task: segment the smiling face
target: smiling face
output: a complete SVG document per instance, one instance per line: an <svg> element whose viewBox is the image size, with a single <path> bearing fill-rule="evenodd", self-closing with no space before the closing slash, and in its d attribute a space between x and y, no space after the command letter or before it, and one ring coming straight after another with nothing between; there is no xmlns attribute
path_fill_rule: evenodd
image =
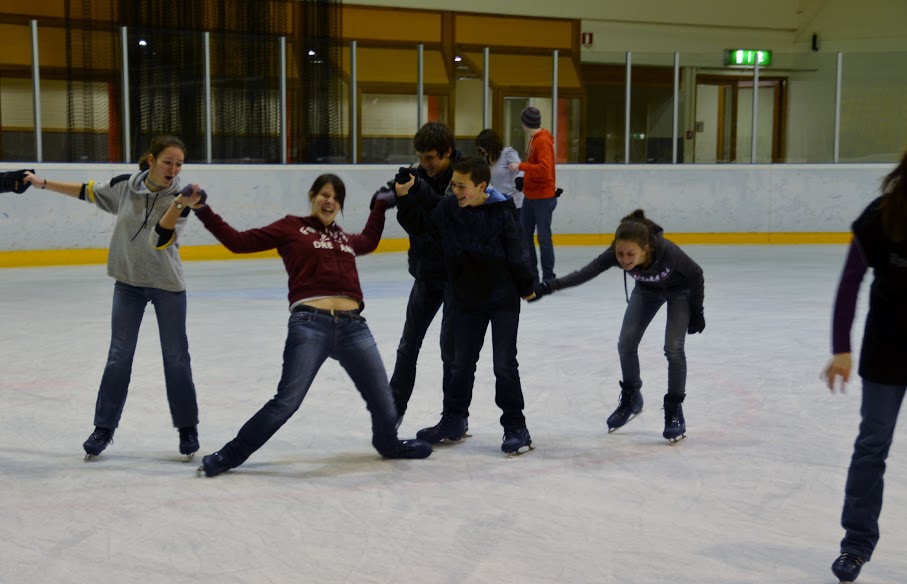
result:
<svg viewBox="0 0 907 584"><path fill-rule="evenodd" d="M327 182L316 192L310 192L309 196L312 203L312 210L311 214L319 219L323 225L328 226L333 223L338 212L342 209L342 205L338 199L333 184Z"/></svg>
<svg viewBox="0 0 907 584"><path fill-rule="evenodd" d="M170 146L163 149L156 157L148 153L147 161L149 165L149 173L148 178L153 184L164 188L169 187L180 172L184 163L185 153L181 148L174 146Z"/></svg>
<svg viewBox="0 0 907 584"><path fill-rule="evenodd" d="M475 207L483 204L488 196L485 192L487 185L484 181L476 185L469 174L454 170L450 185L457 200L460 207Z"/></svg>
<svg viewBox="0 0 907 584"><path fill-rule="evenodd" d="M451 160L450 159L451 152L449 150L442 154L435 150L431 150L426 152L417 152L419 163L429 177L433 178L442 174L450 167Z"/></svg>
<svg viewBox="0 0 907 584"><path fill-rule="evenodd" d="M628 240L619 240L615 242L615 255L620 265L625 271L629 271L638 266L643 267L649 263L650 249L641 247L637 242Z"/></svg>

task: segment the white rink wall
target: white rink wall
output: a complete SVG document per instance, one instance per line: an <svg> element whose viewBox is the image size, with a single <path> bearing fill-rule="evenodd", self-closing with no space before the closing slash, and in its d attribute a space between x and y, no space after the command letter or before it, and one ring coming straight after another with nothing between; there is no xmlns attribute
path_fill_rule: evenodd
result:
<svg viewBox="0 0 907 584"><path fill-rule="evenodd" d="M894 167L887 164L831 165L562 165L557 168L558 183L565 191L554 214L554 233L590 235L612 233L621 217L639 207L671 233L839 233L849 231L849 225L867 203L877 196L880 180ZM347 187L347 198L340 224L348 231L358 232L365 222L372 193L396 173L396 165L333 165L329 166L291 165L216 165L188 164L181 174L182 183L197 182L209 193L211 206L234 226L240 229L263 226L287 214L308 214L307 190L318 175L326 171L340 175ZM88 204L58 194L30 188L24 195L0 194L0 251L13 251L105 248L112 229L112 218ZM51 180L72 181L104 180L137 169L133 164L5 164L1 171L34 166L40 176ZM214 245L217 241L194 219L183 234L182 245ZM384 238L404 238L405 234L393 217L389 217Z"/></svg>

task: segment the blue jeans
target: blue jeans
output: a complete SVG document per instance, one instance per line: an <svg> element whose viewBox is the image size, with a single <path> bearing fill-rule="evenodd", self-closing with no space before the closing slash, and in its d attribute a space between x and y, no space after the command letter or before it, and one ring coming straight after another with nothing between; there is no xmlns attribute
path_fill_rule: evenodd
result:
<svg viewBox="0 0 907 584"><path fill-rule="evenodd" d="M476 368L489 323L492 331L493 367L496 381L495 390L495 402L502 411L500 422L504 428L525 428L524 402L517 362L517 340L519 320L519 304L515 310L491 309L483 312L467 311L457 308L454 326L454 335L456 350L449 392L445 399L444 412L467 417L472 398Z"/></svg>
<svg viewBox="0 0 907 584"><path fill-rule="evenodd" d="M555 259L551 228L553 213L557 205L557 197L545 199L533 199L525 198L520 211L520 218L529 253L531 271L538 281L538 263L533 236L537 232L543 281L550 281L555 279L554 267Z"/></svg>
<svg viewBox="0 0 907 584"><path fill-rule="evenodd" d="M667 317L665 335L664 353L668 361L668 393L684 394L687 371L685 352L685 339L690 318L689 289L683 289L672 291L643 287L637 284L632 291L625 313L620 333L618 348L624 387L639 389L642 385L637 349L645 331L662 305L667 303Z"/></svg>
<svg viewBox="0 0 907 584"><path fill-rule="evenodd" d="M117 281L114 287L111 327L112 331L109 351L97 398L94 422L96 426L113 429L118 426L126 400L140 327L146 306L149 302L154 306L157 319L162 352L167 395L173 424L178 428L196 426L198 422L198 408L192 376L186 331L187 300L185 291L172 292L155 288L133 286Z"/></svg>
<svg viewBox="0 0 907 584"><path fill-rule="evenodd" d="M395 404L400 416L405 413L415 385L417 360L424 338L433 319L443 304L440 337L442 367L442 392L446 397L451 375L451 369L454 358L453 328L451 315L452 297L446 280L417 280L413 284L407 306L405 323L397 351L396 363L390 382Z"/></svg>
<svg viewBox="0 0 907 584"><path fill-rule="evenodd" d="M221 455L234 467L238 466L268 441L275 432L298 410L322 364L330 357L336 359L349 375L363 398L371 415L373 439L372 444L380 454L392 454L397 444L396 415L383 363L372 335L364 319L299 311L291 313L288 324L288 333L284 349L282 376L275 396L244 424L236 437L220 450Z"/></svg>
<svg viewBox="0 0 907 584"><path fill-rule="evenodd" d="M869 561L879 538L878 520L883 502L883 477L899 411L907 385L887 385L871 382L864 379L862 389L861 421L848 473L845 490L845 497L841 521L846 533L841 542L841 551L856 554Z"/></svg>

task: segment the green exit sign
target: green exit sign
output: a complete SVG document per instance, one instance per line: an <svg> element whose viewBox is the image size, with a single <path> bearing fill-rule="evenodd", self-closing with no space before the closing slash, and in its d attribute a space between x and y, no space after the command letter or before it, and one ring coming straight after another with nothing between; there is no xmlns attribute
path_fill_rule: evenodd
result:
<svg viewBox="0 0 907 584"><path fill-rule="evenodd" d="M735 49L730 49L726 51L726 65L733 66L754 67L757 63L761 67L771 66L772 60L772 52L767 50Z"/></svg>

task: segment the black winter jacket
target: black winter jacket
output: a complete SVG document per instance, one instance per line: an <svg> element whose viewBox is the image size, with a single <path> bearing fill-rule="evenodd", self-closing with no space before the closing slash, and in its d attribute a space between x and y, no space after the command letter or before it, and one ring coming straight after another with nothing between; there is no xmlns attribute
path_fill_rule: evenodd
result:
<svg viewBox="0 0 907 584"><path fill-rule="evenodd" d="M430 211L409 196L398 198L398 217L409 233L432 233L441 239L448 280L458 307L468 310L496 310L501 309L519 311L521 298L532 292L534 277L529 268L529 254L523 237L517 209L512 198L490 188L487 192L491 195L484 205L460 208L456 196L446 196Z"/></svg>
<svg viewBox="0 0 907 584"><path fill-rule="evenodd" d="M446 280L446 272L441 245L437 233L429 232L414 233L410 231L401 216L401 207L398 207L398 221L407 232L410 243L408 254L408 270L413 277L420 280ZM448 189L453 172L453 164L461 158L461 152L454 150L451 156L451 164L445 172L432 179L421 166L417 167L416 174L419 179L417 187L411 190L408 197L398 198L398 202L413 195L412 201L417 201L428 210L432 210L444 196L451 193Z"/></svg>

